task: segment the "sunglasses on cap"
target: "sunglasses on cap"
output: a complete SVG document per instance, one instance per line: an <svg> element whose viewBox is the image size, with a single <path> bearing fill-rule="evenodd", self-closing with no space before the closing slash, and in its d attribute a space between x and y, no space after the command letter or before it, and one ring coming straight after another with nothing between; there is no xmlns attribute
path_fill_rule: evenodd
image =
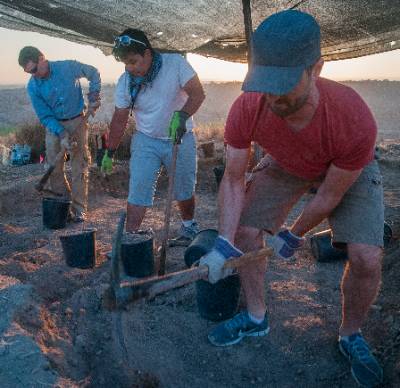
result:
<svg viewBox="0 0 400 388"><path fill-rule="evenodd" d="M133 43L137 43L147 47L147 45L143 42L130 37L131 36L126 35L122 35L115 38L114 43L115 41L115 47L124 46L129 46Z"/></svg>

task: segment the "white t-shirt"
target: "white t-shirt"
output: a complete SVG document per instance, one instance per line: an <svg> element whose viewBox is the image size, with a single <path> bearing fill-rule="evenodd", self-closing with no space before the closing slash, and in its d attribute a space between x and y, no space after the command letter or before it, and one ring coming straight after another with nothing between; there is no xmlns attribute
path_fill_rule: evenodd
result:
<svg viewBox="0 0 400 388"><path fill-rule="evenodd" d="M135 116L137 130L149 136L164 139L168 139L168 127L174 111L180 111L186 102L189 95L182 89L186 83L196 75L194 70L184 57L179 54L162 54L162 67L151 85L141 89L136 99L133 111ZM118 81L115 92L115 106L118 108L129 108L131 104L131 97L129 87L129 74L126 72L121 75ZM193 127L193 122L191 117L186 122L187 131L191 131Z"/></svg>

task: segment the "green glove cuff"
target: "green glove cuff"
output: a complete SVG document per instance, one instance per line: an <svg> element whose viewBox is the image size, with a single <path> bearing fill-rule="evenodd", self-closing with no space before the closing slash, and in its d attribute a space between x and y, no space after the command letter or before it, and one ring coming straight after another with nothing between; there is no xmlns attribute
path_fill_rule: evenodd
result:
<svg viewBox="0 0 400 388"><path fill-rule="evenodd" d="M177 113L179 115L180 119L186 121L184 122L188 121L186 120L189 119L190 115L187 112L183 111L178 111L174 112Z"/></svg>
<svg viewBox="0 0 400 388"><path fill-rule="evenodd" d="M177 142L179 143L182 137L186 131L186 123L187 119L191 116L189 114L183 111L175 111L173 114L170 124L169 129L169 136L175 144Z"/></svg>
<svg viewBox="0 0 400 388"><path fill-rule="evenodd" d="M109 158L113 158L114 154L115 154L116 150L111 149L107 149L105 153Z"/></svg>
<svg viewBox="0 0 400 388"><path fill-rule="evenodd" d="M101 165L101 171L106 174L110 174L112 173L113 163L112 158L108 155L109 151L107 149L103 157Z"/></svg>

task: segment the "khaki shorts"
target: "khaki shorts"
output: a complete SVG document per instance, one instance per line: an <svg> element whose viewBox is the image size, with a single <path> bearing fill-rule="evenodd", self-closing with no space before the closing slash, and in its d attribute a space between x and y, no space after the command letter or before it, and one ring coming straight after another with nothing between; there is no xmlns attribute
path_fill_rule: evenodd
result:
<svg viewBox="0 0 400 388"><path fill-rule="evenodd" d="M332 230L332 241L338 247L342 246L347 243L360 243L383 247L383 235L384 213L382 179L377 162L374 160L364 168L359 177L346 193L339 204L328 218L329 223ZM274 234L282 227L291 209L310 188L321 183L321 181L308 181L285 172L273 159L267 157L267 162L265 167L253 173L246 191L245 202L240 221L241 225L254 227Z"/></svg>

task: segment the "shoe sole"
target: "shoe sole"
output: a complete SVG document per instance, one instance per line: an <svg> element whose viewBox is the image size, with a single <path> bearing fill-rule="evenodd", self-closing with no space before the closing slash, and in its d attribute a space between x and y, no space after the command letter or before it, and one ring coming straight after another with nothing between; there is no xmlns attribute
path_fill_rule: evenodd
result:
<svg viewBox="0 0 400 388"><path fill-rule="evenodd" d="M243 333L236 339L232 341L224 343L218 343L211 339L210 336L208 338L211 344L215 346L224 347L233 345L238 343L243 339L246 337L260 337L264 336L268 334L270 330L269 326L267 329L260 331L252 333Z"/></svg>
<svg viewBox="0 0 400 388"><path fill-rule="evenodd" d="M377 382L376 384L372 385L368 385L362 384L356 376L354 372L352 365L351 368L351 373L353 378L360 387L367 388L372 388L377 386L383 382ZM352 362L351 361L347 353L342 346L340 342L339 343L339 349L343 356L350 362Z"/></svg>

